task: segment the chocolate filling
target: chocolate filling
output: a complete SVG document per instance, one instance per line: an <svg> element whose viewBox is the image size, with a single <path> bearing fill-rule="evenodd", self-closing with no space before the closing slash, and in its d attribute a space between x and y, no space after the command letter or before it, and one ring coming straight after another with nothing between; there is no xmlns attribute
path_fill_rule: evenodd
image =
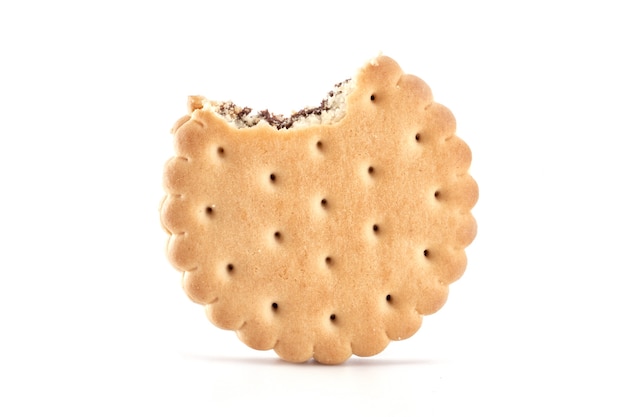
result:
<svg viewBox="0 0 626 417"><path fill-rule="evenodd" d="M304 120L312 116L321 116L325 112L336 110L339 108L337 103L343 104L337 98L344 94L349 94L350 78L335 85L335 88L328 93L326 98L316 107L308 107L293 113L288 117L272 113L268 110L262 110L251 116L252 109L248 107L240 107L231 102L225 102L213 103L213 110L220 115L230 121L235 123L239 127L251 127L262 121L279 130L291 128L296 123Z"/></svg>

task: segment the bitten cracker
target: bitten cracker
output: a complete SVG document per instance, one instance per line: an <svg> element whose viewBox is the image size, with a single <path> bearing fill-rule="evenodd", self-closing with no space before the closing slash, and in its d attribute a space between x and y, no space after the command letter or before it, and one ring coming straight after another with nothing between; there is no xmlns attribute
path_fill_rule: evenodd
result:
<svg viewBox="0 0 626 417"><path fill-rule="evenodd" d="M381 352L391 340L407 339L419 329L423 316L436 312L446 301L449 284L459 278L466 268L465 249L476 236L476 223L470 211L478 199L478 187L468 172L472 155L467 145L455 135L455 118L447 108L434 102L430 89L420 78L405 74L394 60L381 56L367 63L354 78L337 85L319 107L306 109L286 118L265 111L254 114L247 108L191 96L187 115L174 125L175 155L166 165L164 175L166 195L161 207L161 223L169 235L166 254L174 267L183 272L183 287L191 300L205 306L208 318L219 328L234 330L242 341L254 349L272 349L286 361L303 362L313 358L322 363L337 364L353 355L368 356Z"/></svg>

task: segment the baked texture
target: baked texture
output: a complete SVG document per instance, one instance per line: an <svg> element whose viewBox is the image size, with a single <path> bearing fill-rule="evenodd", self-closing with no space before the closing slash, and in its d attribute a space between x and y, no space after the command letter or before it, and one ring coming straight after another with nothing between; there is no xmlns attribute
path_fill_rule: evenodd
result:
<svg viewBox="0 0 626 417"><path fill-rule="evenodd" d="M205 306L207 317L219 328L234 330L244 343L258 350L272 349L286 361L303 362L312 358L327 365L341 363L352 355L371 356L381 352L391 340L407 339L419 329L423 316L436 312L446 301L449 284L460 278L466 267L465 249L476 236L476 223L470 211L478 199L478 186L468 172L471 160L470 148L455 135L456 122L448 108L434 102L430 89L421 79L404 73L393 59L381 55L364 66L352 81L354 87L345 97L345 115L332 122L279 129L263 121L239 128L214 111L217 104L197 96L189 98L188 113L173 127L175 156L167 162L164 172L165 197L161 206L161 223L169 235L166 252L171 265L182 272L182 286L191 300Z"/></svg>

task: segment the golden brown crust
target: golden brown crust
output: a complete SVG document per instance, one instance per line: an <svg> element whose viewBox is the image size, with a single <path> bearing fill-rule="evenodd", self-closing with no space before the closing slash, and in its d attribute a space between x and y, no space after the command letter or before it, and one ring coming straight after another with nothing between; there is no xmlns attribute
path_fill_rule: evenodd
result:
<svg viewBox="0 0 626 417"><path fill-rule="evenodd" d="M470 212L478 197L478 186L468 173L472 155L467 145L455 135L455 120L450 110L434 102L429 87L419 78L405 74L391 58L380 56L357 73L355 90L348 96L345 117L333 124L279 130L263 124L238 130L213 112L202 97L189 98L189 115L180 119L173 128L176 155L165 165L164 184L167 195L161 206L161 223L170 235L166 252L172 265L183 272L183 288L193 301L206 306L207 317L220 328L235 330L242 341L256 349L273 349L285 360L299 362L314 358L321 363L340 363L352 355L367 356L381 352L390 341L408 338L420 328L423 315L434 313L446 302L449 284L461 276L466 266L465 248L476 236L476 223Z"/></svg>

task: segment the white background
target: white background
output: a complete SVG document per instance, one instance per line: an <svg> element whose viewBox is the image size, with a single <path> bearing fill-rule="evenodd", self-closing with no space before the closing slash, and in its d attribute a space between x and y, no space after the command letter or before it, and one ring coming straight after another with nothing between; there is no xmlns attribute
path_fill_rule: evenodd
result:
<svg viewBox="0 0 626 417"><path fill-rule="evenodd" d="M0 8L0 174L2 245L0 252L0 415L227 415L242 411L283 414L418 415L626 415L625 307L624 122L626 111L625 16L617 1L433 2L383 1L370 4L333 1L297 2L171 2L167 5L131 2L4 2ZM449 300L441 311L426 318L420 331L409 340L393 343L375 358L354 358L340 366L284 364L271 352L250 351L233 333L215 328L180 289L180 276L164 259L165 236L158 219L163 164L173 152L169 127L186 112L186 96L196 94L283 113L319 103L333 84L347 78L379 51L394 58L406 72L418 75L430 85L436 98L457 115L457 133L470 145L474 156L471 172L480 185L480 199L474 211L480 229L468 251L469 265L464 277L452 285Z"/></svg>

